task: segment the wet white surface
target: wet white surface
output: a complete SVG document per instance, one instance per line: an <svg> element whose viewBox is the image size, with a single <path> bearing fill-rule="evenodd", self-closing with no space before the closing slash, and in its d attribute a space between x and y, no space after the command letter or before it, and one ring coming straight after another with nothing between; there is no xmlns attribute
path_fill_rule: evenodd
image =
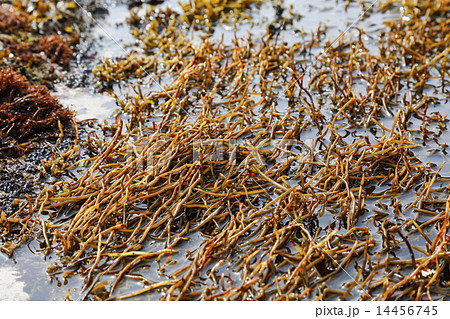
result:
<svg viewBox="0 0 450 319"><path fill-rule="evenodd" d="M117 107L114 98L97 93L90 93L86 88L69 88L63 85L59 85L55 87L55 96L57 96L62 104L76 111L76 119L79 121L89 119L96 119L101 120L109 118Z"/></svg>
<svg viewBox="0 0 450 319"><path fill-rule="evenodd" d="M25 282L21 281L19 272L15 269L10 267L0 267L0 301L24 301L29 299L29 295L24 292Z"/></svg>

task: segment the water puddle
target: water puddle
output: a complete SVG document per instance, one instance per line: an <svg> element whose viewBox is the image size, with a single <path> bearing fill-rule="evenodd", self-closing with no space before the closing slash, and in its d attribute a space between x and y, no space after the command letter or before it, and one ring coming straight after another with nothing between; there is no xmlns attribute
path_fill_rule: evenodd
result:
<svg viewBox="0 0 450 319"><path fill-rule="evenodd" d="M26 284L23 280L16 267L0 267L0 301L24 301L29 300L30 297L24 290Z"/></svg>
<svg viewBox="0 0 450 319"><path fill-rule="evenodd" d="M71 88L61 85L57 85L55 94L63 105L68 107L76 111L76 119L79 121L90 119L95 119L101 122L112 117L114 112L118 108L115 99L107 95L91 92L86 88Z"/></svg>

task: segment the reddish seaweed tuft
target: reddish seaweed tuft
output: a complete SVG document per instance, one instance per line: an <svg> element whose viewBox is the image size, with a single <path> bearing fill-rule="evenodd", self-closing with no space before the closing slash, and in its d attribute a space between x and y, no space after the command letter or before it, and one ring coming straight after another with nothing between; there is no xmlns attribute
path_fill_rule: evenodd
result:
<svg viewBox="0 0 450 319"><path fill-rule="evenodd" d="M32 138L43 132L58 131L58 122L67 127L71 122L72 113L61 105L56 98L51 95L49 90L45 87L40 85L33 85L28 82L25 77L10 69L0 69L0 132L19 141L25 141L30 138Z"/></svg>
<svg viewBox="0 0 450 319"><path fill-rule="evenodd" d="M40 40L38 46L38 51L45 53L52 63L56 63L66 67L69 63L73 55L73 51L67 44L64 39L57 35L49 35Z"/></svg>
<svg viewBox="0 0 450 319"><path fill-rule="evenodd" d="M0 9L0 31L5 32L10 31L23 30L27 30L27 32L30 28L30 24L28 20L25 16L18 13L12 12L8 10L1 8Z"/></svg>

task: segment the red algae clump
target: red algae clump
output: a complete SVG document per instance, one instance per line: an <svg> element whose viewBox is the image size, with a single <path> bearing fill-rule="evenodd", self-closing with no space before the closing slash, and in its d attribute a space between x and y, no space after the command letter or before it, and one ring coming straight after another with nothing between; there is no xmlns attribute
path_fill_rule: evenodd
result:
<svg viewBox="0 0 450 319"><path fill-rule="evenodd" d="M27 30L27 32L30 28L30 25L28 19L24 16L20 14L1 8L0 9L0 31L4 32L6 31Z"/></svg>
<svg viewBox="0 0 450 319"><path fill-rule="evenodd" d="M25 77L10 69L0 69L0 134L15 138L19 141L24 141L37 136L39 133L46 132L58 131L58 121L65 127L69 127L71 123L72 112L62 106L46 87L39 85L33 85L28 82Z"/></svg>
<svg viewBox="0 0 450 319"><path fill-rule="evenodd" d="M73 51L61 37L57 35L49 35L40 40L38 46L38 51L45 53L52 63L57 63L63 66L68 66L71 59L73 55Z"/></svg>

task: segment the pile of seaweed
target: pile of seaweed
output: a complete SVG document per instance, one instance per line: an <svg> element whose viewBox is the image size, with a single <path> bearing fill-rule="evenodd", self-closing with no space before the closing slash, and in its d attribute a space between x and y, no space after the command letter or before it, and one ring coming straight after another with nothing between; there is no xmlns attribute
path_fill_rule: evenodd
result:
<svg viewBox="0 0 450 319"><path fill-rule="evenodd" d="M39 2L40 10L36 9L35 14L40 11L39 18L27 13L19 5L26 5L16 1L14 5L4 4L0 5L0 41L1 45L0 56L0 67L12 68L25 76L34 83L39 83L51 87L56 80L61 80L64 70L68 70L70 60L74 53L70 46L76 44L78 40L77 35L64 34L60 35L45 26L51 19L43 19L48 9L43 3ZM47 15L51 15L49 11Z"/></svg>
<svg viewBox="0 0 450 319"><path fill-rule="evenodd" d="M69 85L85 85L88 79L83 75L75 74L84 72L84 68L89 64L91 52L79 42L89 43L89 31L92 26L92 17L98 18L107 11L100 0L89 0L80 2L85 6L81 8L75 1L59 1L45 0L41 1L27 0L7 0L0 3L0 67L7 68L12 68L23 75L34 84L40 84L52 88L55 83L63 82ZM83 81L73 80L77 77L81 77ZM93 16L86 15L87 12Z"/></svg>
<svg viewBox="0 0 450 319"><path fill-rule="evenodd" d="M23 199L26 194L35 198L41 176L42 160L49 160L59 144L68 142L71 138L69 132L73 131L72 113L61 105L51 94L50 88L57 82L63 81L70 69L70 65L75 55L74 50L78 42L81 32L86 24L77 14L79 10L74 2L34 1L26 0L22 1L3 1L0 5L0 165L0 210L10 213Z"/></svg>
<svg viewBox="0 0 450 319"><path fill-rule="evenodd" d="M64 127L69 127L72 121L72 112L61 105L58 101L45 86L30 84L25 77L10 69L0 69L0 136L7 136L15 139L20 142L24 142L44 132L57 132Z"/></svg>
<svg viewBox="0 0 450 319"><path fill-rule="evenodd" d="M1 162L0 175L0 210L9 212L14 211L25 194L33 196L38 191L35 187L40 178L41 161L51 159L52 149L63 141L68 141L73 130L73 113L61 105L56 98L52 96L48 88L40 85L32 85L25 77L10 69L0 69L0 158Z"/></svg>
<svg viewBox="0 0 450 319"><path fill-rule="evenodd" d="M447 1L383 1L378 9L403 13L378 34L374 50L372 35L360 30L358 36L343 37L333 46L325 40L326 28L321 28L291 45L281 40L281 30L270 31L263 39L237 38L230 44L203 37L199 42L188 36L185 26L197 9L204 15L217 0L184 3L184 15L152 6L136 23L136 11L131 16L135 28L135 51L130 55L103 61L94 71L98 88L110 92L131 118L125 125L119 118L113 125L102 125L103 137L94 132L76 139L71 146L43 164L47 173L64 176L36 197L23 202L14 212L1 214L2 250L9 253L27 237L39 239L42 252L58 257L48 271L52 278L84 277L85 282L81 299L108 300L131 298L178 300L423 300L447 299L450 292L449 228L450 224L449 178L443 177L444 164L437 169L419 158L420 144L445 156L447 146L440 141L447 122L437 106L448 97L448 14ZM444 99L433 95L441 89ZM199 10L196 3L210 4Z"/></svg>

